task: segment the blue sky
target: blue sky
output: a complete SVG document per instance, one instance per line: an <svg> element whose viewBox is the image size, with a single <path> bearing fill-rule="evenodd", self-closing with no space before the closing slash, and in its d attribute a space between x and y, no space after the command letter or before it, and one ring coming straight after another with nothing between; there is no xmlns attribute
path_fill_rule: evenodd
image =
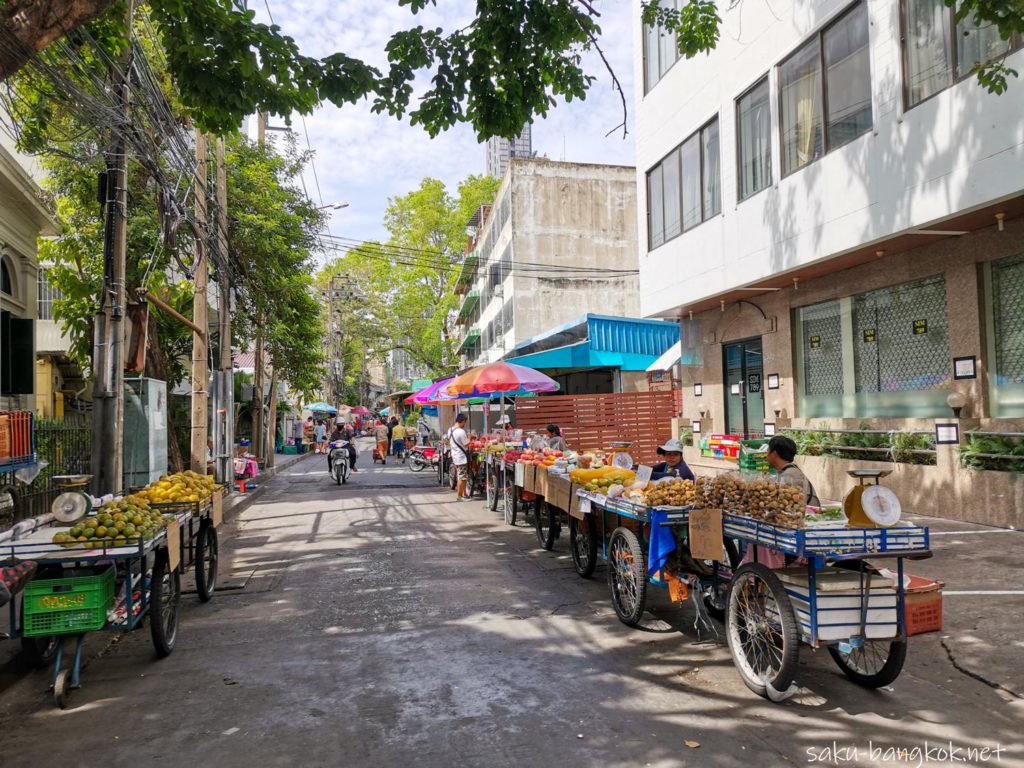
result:
<svg viewBox="0 0 1024 768"><path fill-rule="evenodd" d="M318 194L311 170L304 175L309 196L328 204L347 200L349 207L331 212L330 230L333 235L363 239L386 238L382 222L388 198L411 192L426 175L443 180L451 191L466 175L485 173L485 151L469 126L458 126L432 140L421 128L386 116L372 115L367 102L342 108L326 105L304 119L310 143L316 154L315 164L320 190ZM464 26L472 17L474 3L470 0L438 0L438 7L414 16L394 0L267 0L275 22L298 42L304 53L320 57L340 50L383 68L386 61L383 47L393 31L418 25L441 26L447 30ZM587 68L597 79L585 101L559 105L533 127L533 148L542 156L571 161L633 165L634 159L632 133L623 141L621 130L605 139L605 134L621 121L621 103L608 75L596 54L589 54ZM633 118L633 75L630 0L598 0L594 4L601 13L602 46L626 92L630 130ZM249 5L262 21L268 18L263 0L249 0ZM297 118L292 122L303 146L305 142L303 121ZM270 124L283 125L283 120L274 117Z"/></svg>

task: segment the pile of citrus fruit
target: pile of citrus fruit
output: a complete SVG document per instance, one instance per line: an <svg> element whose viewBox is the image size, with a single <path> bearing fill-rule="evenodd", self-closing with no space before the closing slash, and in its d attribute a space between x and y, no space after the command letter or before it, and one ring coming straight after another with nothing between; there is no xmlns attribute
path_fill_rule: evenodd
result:
<svg viewBox="0 0 1024 768"><path fill-rule="evenodd" d="M134 496L151 504L161 504L185 502L196 502L206 500L218 488L212 476L199 474L190 470L168 476L164 476L158 481L137 492Z"/></svg>
<svg viewBox="0 0 1024 768"><path fill-rule="evenodd" d="M148 503L136 495L105 503L95 514L76 523L69 531L55 534L52 542L67 547L98 548L136 545L139 539L147 540L156 536L165 528L171 517L165 517L161 512L149 508Z"/></svg>

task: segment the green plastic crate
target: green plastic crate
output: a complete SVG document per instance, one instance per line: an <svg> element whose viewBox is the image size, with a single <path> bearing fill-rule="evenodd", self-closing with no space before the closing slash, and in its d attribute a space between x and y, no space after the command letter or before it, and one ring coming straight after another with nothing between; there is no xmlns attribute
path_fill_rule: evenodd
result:
<svg viewBox="0 0 1024 768"><path fill-rule="evenodd" d="M28 636L47 636L65 634L78 634L103 628L106 624L107 612L113 603L115 579L115 569L113 565L96 567L73 569L64 577L56 579L31 580L24 589L24 622L23 635Z"/></svg>
<svg viewBox="0 0 1024 768"><path fill-rule="evenodd" d="M281 451L283 455L296 455L298 452L296 445L284 445Z"/></svg>

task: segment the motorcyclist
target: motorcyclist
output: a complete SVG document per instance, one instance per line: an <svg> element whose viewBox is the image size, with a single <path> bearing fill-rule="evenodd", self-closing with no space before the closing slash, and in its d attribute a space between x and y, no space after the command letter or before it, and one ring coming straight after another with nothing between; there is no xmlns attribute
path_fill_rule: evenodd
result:
<svg viewBox="0 0 1024 768"><path fill-rule="evenodd" d="M353 442L348 432L343 428L341 424L336 424L329 438L331 444L337 441L344 441L344 447L347 451L349 455L349 466L351 471L355 473L356 450ZM329 449L328 454L328 472L332 471L331 451Z"/></svg>

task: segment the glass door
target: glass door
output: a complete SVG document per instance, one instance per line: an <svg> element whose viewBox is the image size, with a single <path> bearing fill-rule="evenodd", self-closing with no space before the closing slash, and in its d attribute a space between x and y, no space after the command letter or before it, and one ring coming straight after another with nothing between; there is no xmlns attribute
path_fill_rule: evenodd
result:
<svg viewBox="0 0 1024 768"><path fill-rule="evenodd" d="M745 439L763 437L765 415L763 389L763 359L761 338L756 338L724 345L723 351L726 416L726 433L742 435Z"/></svg>

